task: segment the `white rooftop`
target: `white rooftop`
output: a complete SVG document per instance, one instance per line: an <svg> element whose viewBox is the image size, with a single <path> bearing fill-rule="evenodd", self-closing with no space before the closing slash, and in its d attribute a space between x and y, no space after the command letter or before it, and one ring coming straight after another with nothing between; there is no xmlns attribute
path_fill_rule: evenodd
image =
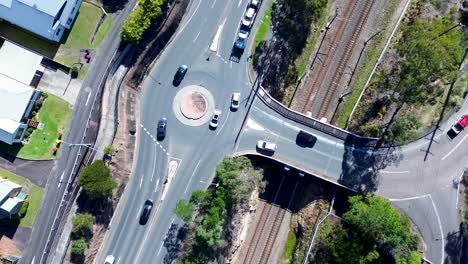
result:
<svg viewBox="0 0 468 264"><path fill-rule="evenodd" d="M13 198L9 198L2 204L0 208L10 213L12 213L12 211L18 204L19 203L23 201L15 197Z"/></svg>
<svg viewBox="0 0 468 264"><path fill-rule="evenodd" d="M36 71L40 66L42 60L41 56L20 47L10 42L5 41L0 49L0 73L8 76L27 85L29 85L34 76Z"/></svg>
<svg viewBox="0 0 468 264"><path fill-rule="evenodd" d="M11 8L12 0L0 0L0 5L2 5L6 7Z"/></svg>
<svg viewBox="0 0 468 264"><path fill-rule="evenodd" d="M4 75L0 73L0 129L13 133L18 126L25 112L31 98L34 92L33 88Z"/></svg>
<svg viewBox="0 0 468 264"><path fill-rule="evenodd" d="M20 2L39 10L40 11L55 17L59 10L62 6L66 0L18 0L18 2ZM0 0L1 1L6 1L4 0Z"/></svg>

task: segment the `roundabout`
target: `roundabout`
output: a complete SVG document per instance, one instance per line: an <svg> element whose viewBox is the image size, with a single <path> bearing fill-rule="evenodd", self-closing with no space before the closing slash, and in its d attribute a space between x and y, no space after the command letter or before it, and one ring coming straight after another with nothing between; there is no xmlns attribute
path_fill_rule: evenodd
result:
<svg viewBox="0 0 468 264"><path fill-rule="evenodd" d="M210 120L211 116L214 111L214 106L215 104L213 96L207 89L201 86L197 85L190 85L181 89L175 96L173 102L173 110L176 117L180 122L186 125L193 126L200 126L204 124Z"/></svg>

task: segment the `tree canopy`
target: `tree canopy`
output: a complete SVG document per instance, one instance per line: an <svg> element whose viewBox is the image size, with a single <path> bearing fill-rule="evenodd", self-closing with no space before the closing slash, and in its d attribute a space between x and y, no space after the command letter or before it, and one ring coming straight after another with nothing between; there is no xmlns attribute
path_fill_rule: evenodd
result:
<svg viewBox="0 0 468 264"><path fill-rule="evenodd" d="M125 20L120 32L121 37L123 41L133 44L137 44L141 41L143 34L150 26L152 21L160 16L162 12L161 8L164 3L164 0L141 0L138 2L138 6L133 12L127 20Z"/></svg>
<svg viewBox="0 0 468 264"><path fill-rule="evenodd" d="M86 195L91 199L98 199L96 200L106 199L112 196L112 191L117 185L116 181L112 178L110 169L106 166L102 160L96 160L90 165L84 168L78 178L78 185L83 188Z"/></svg>
<svg viewBox="0 0 468 264"><path fill-rule="evenodd" d="M92 227L94 223L95 218L93 215L86 213L79 213L74 216L72 220L73 224L73 226L72 230L75 236L80 237L85 237L89 236L92 232Z"/></svg>

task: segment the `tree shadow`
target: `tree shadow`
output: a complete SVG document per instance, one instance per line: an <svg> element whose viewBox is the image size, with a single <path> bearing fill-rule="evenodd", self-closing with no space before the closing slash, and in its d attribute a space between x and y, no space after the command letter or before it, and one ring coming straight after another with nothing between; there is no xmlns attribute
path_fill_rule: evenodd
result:
<svg viewBox="0 0 468 264"><path fill-rule="evenodd" d="M399 150L399 146L391 145L384 148L379 148L380 144L373 148L371 147L365 147L368 143L363 139L357 138L354 136L348 136L344 143L345 151L343 155L342 168L342 172L338 181L341 184L355 191L364 193L376 191L379 183L379 171L390 165L398 165L403 156Z"/></svg>
<svg viewBox="0 0 468 264"><path fill-rule="evenodd" d="M188 226L187 224L180 226L178 224L172 223L167 233L166 237L163 242L163 246L166 248L167 252L165 256L164 255L163 263L168 264L173 263L176 259L178 254L182 248L182 243L185 238L186 234L187 234Z"/></svg>
<svg viewBox="0 0 468 264"><path fill-rule="evenodd" d="M449 232L446 238L446 243L445 247L446 257L444 263L448 264L451 263L468 263L468 246L467 235L462 222L459 227L459 231L453 232Z"/></svg>
<svg viewBox="0 0 468 264"><path fill-rule="evenodd" d="M95 223L100 224L107 227L109 224L111 219L114 212L114 208L112 202L113 201L109 199L105 200L95 200L89 199L82 191L77 200L77 204L79 208L77 213L88 213L92 214L95 218Z"/></svg>
<svg viewBox="0 0 468 264"><path fill-rule="evenodd" d="M102 0L103 6L106 11L106 12L113 13L118 12L116 11L122 10L125 6L127 4L128 0Z"/></svg>

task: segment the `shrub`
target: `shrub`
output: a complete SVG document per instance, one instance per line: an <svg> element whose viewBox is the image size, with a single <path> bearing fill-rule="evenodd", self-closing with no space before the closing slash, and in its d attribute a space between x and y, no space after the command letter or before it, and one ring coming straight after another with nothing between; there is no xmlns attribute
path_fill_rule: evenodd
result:
<svg viewBox="0 0 468 264"><path fill-rule="evenodd" d="M74 216L72 220L73 224L73 232L76 237L86 237L92 234L92 227L96 218L92 215L87 213L81 214L83 213L79 213Z"/></svg>
<svg viewBox="0 0 468 264"><path fill-rule="evenodd" d="M30 133L31 133L35 130L31 127L30 127L26 130Z"/></svg>
<svg viewBox="0 0 468 264"><path fill-rule="evenodd" d="M83 188L86 195L91 199L98 199L96 200L106 199L112 195L112 191L117 185L116 181L112 178L110 168L106 167L102 160L96 160L90 165L84 168L78 178L78 185Z"/></svg>
<svg viewBox="0 0 468 264"><path fill-rule="evenodd" d="M26 200L22 205L20 210L19 213L18 213L21 218L22 218L26 215L29 205L29 201Z"/></svg>
<svg viewBox="0 0 468 264"><path fill-rule="evenodd" d="M31 133L28 129L25 133L25 138L29 138L32 132Z"/></svg>
<svg viewBox="0 0 468 264"><path fill-rule="evenodd" d="M32 111L31 114L32 118L33 117L37 115L37 112L36 111Z"/></svg>
<svg viewBox="0 0 468 264"><path fill-rule="evenodd" d="M109 155L111 154L113 149L113 145L109 145L104 148L104 153L108 155Z"/></svg>
<svg viewBox="0 0 468 264"><path fill-rule="evenodd" d="M42 97L45 99L49 98L48 97L48 93L46 92L42 92Z"/></svg>
<svg viewBox="0 0 468 264"><path fill-rule="evenodd" d="M36 101L34 105L34 110L37 111L40 109L43 103L44 102L40 99L36 100Z"/></svg>
<svg viewBox="0 0 468 264"><path fill-rule="evenodd" d="M81 238L77 240L74 240L73 242L71 251L72 255L77 256L83 256L85 252L86 248L86 243L84 239L85 238Z"/></svg>
<svg viewBox="0 0 468 264"><path fill-rule="evenodd" d="M79 73L79 68L77 66L73 66L70 70L71 79L72 78L77 78Z"/></svg>

